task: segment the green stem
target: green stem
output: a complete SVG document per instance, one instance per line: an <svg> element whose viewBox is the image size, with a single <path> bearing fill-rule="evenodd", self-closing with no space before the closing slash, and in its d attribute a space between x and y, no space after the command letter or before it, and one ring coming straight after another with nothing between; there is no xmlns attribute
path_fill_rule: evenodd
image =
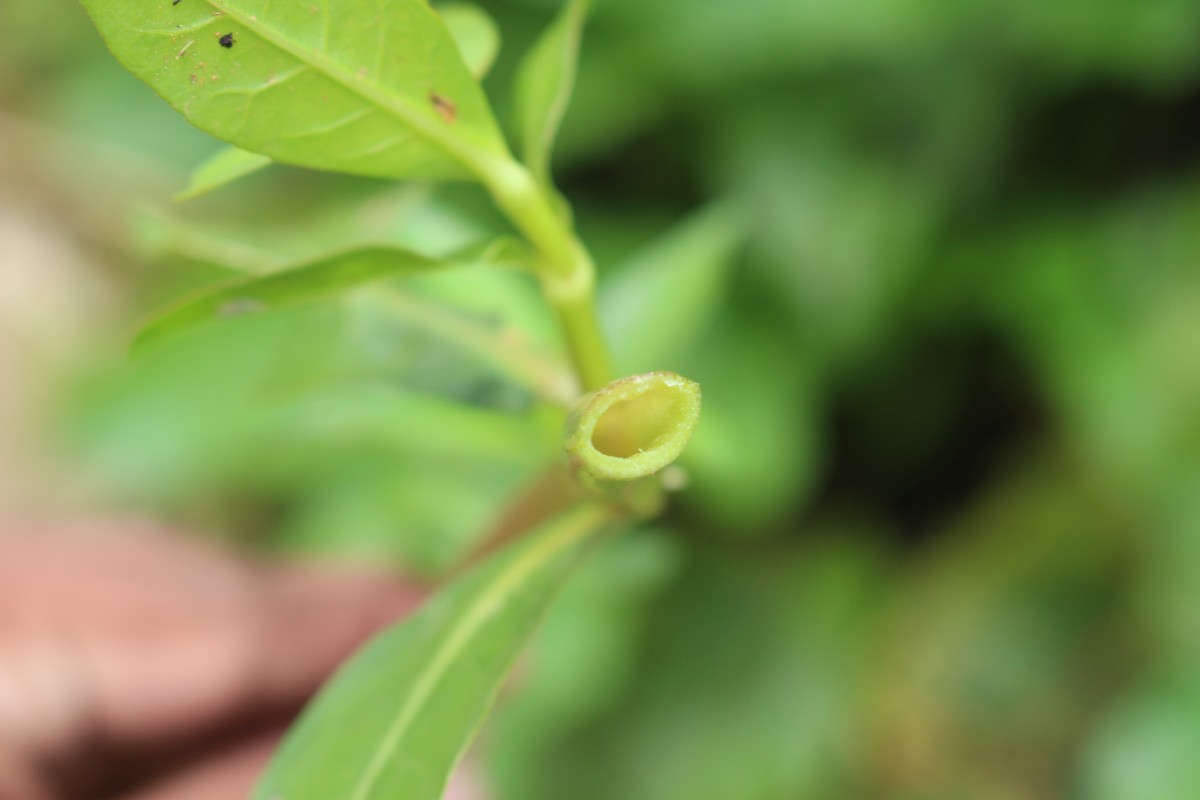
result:
<svg viewBox="0 0 1200 800"><path fill-rule="evenodd" d="M543 264L539 275L544 294L556 313L574 369L585 392L596 390L614 379L615 374L596 310L594 291L594 266L590 256L569 225L556 209L528 170L509 157L475 165L484 183L500 208L540 254Z"/></svg>
<svg viewBox="0 0 1200 800"><path fill-rule="evenodd" d="M555 310L568 347L568 351L584 392L594 391L606 385L614 379L614 370L605 339L599 323L593 292L574 298L560 298L556 301L549 286L543 281L543 287Z"/></svg>

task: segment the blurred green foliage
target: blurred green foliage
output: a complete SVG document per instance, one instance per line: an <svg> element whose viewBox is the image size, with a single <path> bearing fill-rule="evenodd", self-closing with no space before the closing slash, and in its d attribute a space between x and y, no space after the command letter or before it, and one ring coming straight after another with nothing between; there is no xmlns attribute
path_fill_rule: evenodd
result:
<svg viewBox="0 0 1200 800"><path fill-rule="evenodd" d="M1200 796L1200 95L1200 5L1191 0L814 2L810 0L602 0L584 42L579 88L563 127L558 174L599 263L612 333L631 365L675 368L704 384L705 418L686 462L692 480L665 521L615 544L566 594L482 746L502 799L800 800L804 798L1180 800ZM26 148L20 195L95 253L131 299L128 320L62 395L62 438L105 497L285 551L364 552L436 576L478 542L520 487L556 454L556 424L532 386L434 327L384 312L379 294L230 321L126 361L119 348L141 314L269 256L281 264L353 242L392 243L445 254L502 229L482 196L463 188L396 187L275 167L183 207L166 204L192 166L217 149L111 61L80 10L13 2L0 6L0 148ZM558 358L552 325L522 276L486 272L397 286L403 300L495 334L540 365ZM547 0L487 3L505 37L488 89L511 99L518 57L557 6ZM649 290L706 313L632 331L624 312Z"/></svg>

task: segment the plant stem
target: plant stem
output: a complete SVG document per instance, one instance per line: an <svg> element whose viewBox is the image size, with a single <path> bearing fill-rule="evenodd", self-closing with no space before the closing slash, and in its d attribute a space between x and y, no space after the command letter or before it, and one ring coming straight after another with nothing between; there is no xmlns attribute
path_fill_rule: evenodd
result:
<svg viewBox="0 0 1200 800"><path fill-rule="evenodd" d="M570 356L584 393L599 389L611 382L615 375L608 349L599 321L593 292L574 298L560 298L556 299L543 278L543 289L555 309L560 326L564 334Z"/></svg>
<svg viewBox="0 0 1200 800"><path fill-rule="evenodd" d="M543 263L539 275L544 293L558 319L574 369L584 392L592 391L609 383L615 376L610 355L597 315L594 292L595 281L593 261L567 221L558 211L528 170L510 157L475 165L486 186L500 208L540 254Z"/></svg>

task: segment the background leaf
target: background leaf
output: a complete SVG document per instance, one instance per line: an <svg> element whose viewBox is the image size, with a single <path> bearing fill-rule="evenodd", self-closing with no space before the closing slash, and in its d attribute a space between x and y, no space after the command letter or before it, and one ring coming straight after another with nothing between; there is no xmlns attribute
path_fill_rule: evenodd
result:
<svg viewBox="0 0 1200 800"><path fill-rule="evenodd" d="M759 536L820 487L825 432L819 421L823 409L811 356L790 342L781 341L775 330L754 319L723 321L700 343L686 372L700 383L705 392L701 424L679 463L687 469L691 482L683 497L707 519L722 520L721 535L744 537Z"/></svg>
<svg viewBox="0 0 1200 800"><path fill-rule="evenodd" d="M228 283L215 290L207 291L168 310L149 322L136 337L135 346L142 346L162 336L216 319L266 311L305 302L387 277L416 273L442 267L445 263L404 249L380 246L360 248L259 277L252 277Z"/></svg>
<svg viewBox="0 0 1200 800"><path fill-rule="evenodd" d="M517 102L518 116L523 142L523 156L528 167L543 185L550 184L550 157L555 139L574 87L581 37L588 6L587 0L569 0L555 19L524 59L517 80Z"/></svg>
<svg viewBox="0 0 1200 800"><path fill-rule="evenodd" d="M115 0L84 0L84 5L115 55L130 71L150 85L197 127L243 148L283 162L321 169L385 177L461 178L469 175L462 162L479 153L504 154L506 149L487 102L440 18L421 0L397 0L388 4L382 17L375 5L336 6L331 0L269 6L268 0L199 0L131 6Z"/></svg>
<svg viewBox="0 0 1200 800"><path fill-rule="evenodd" d="M474 77L481 80L488 74L499 52L501 37L496 23L486 11L477 5L463 2L451 2L434 6L457 45L466 65Z"/></svg>
<svg viewBox="0 0 1200 800"><path fill-rule="evenodd" d="M659 369L684 370L683 362L726 301L736 249L747 233L739 211L730 205L715 205L696 214L638 254L602 282L599 299L604 327L610 338L621 375Z"/></svg>
<svg viewBox="0 0 1200 800"><path fill-rule="evenodd" d="M273 162L270 157L231 146L220 150L200 165L191 176L188 186L174 197L176 202L188 200L208 193L238 179L265 169Z"/></svg>
<svg viewBox="0 0 1200 800"><path fill-rule="evenodd" d="M377 207L357 206L351 220L306 218L303 237L242 224L219 230L160 215L138 215L138 233L144 250L177 267L181 260L198 262L208 268L258 275L286 270L288 266L322 260L326 242L359 238L378 244L364 245L379 251L385 242L401 251L419 251L455 262L456 269L409 273L403 287L393 284L357 295L356 317L363 354L376 353L378 367L395 378L406 367L421 390L464 398L463 387L493 384L504 394L518 385L558 406L569 406L578 394L575 379L559 353L556 332L532 277L519 271L531 257L519 240L503 236L471 246L488 231L459 219L446 219L418 186L408 185L395 190L396 198ZM372 218L386 219L386 228L366 222Z"/></svg>
<svg viewBox="0 0 1200 800"><path fill-rule="evenodd" d="M439 800L450 773L492 703L506 673L540 620L546 605L581 554L581 548L611 521L610 511L599 505L583 505L546 525L448 589L407 622L378 638L338 674L292 729L255 794L256 800L327 800L334 797L349 800Z"/></svg>

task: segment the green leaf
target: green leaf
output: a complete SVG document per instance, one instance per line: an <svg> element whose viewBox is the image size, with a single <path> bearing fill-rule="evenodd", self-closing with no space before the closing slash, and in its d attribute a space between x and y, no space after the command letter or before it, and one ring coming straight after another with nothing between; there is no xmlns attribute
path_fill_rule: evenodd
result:
<svg viewBox="0 0 1200 800"><path fill-rule="evenodd" d="M457 45L465 63L473 76L481 80L488 74L499 52L500 36L496 23L487 12L475 4L462 2L453 2L436 5L435 9L440 16Z"/></svg>
<svg viewBox="0 0 1200 800"><path fill-rule="evenodd" d="M619 269L617 273L602 283L599 296L600 312L622 374L655 369L684 370L689 352L724 304L735 254L745 236L745 223L739 209L723 203L697 213Z"/></svg>
<svg viewBox="0 0 1200 800"><path fill-rule="evenodd" d="M517 113L523 140L523 156L526 164L543 187L550 185L550 156L553 144L573 91L583 27L588 9L588 0L568 0L561 12L526 56L519 69L517 80Z"/></svg>
<svg viewBox="0 0 1200 800"><path fill-rule="evenodd" d="M515 239L505 236L474 246L452 249L430 237L437 225L437 216L424 216L411 224L426 242L397 242L397 247L412 246L424 252L450 252L444 257L455 262L454 272L438 269L410 275L414 280L362 297L356 311L363 326L363 351L379 352L396 333L405 339L404 351L411 351L413 333L448 345L452 352L555 405L568 408L579 395L574 378L552 346L552 322L537 320L537 331L531 331L530 313L546 313L540 295L518 271L533 258L525 246ZM139 216L137 230L145 251L158 259L183 258L253 276L274 275L292 265L319 260L282 255L271 241L266 250L239 237L169 217L148 213ZM455 367L439 362L435 371L439 378L453 380ZM207 321L212 317L208 313L185 320L184 327ZM390 353L386 358L391 367L402 369L404 362ZM154 329L170 312L152 319L145 327ZM312 236L322 225L308 224L303 235ZM158 338L160 331L146 331L146 341ZM252 278L241 278L236 285L248 286ZM215 291L227 290L231 284L221 284ZM160 333L183 329L173 327Z"/></svg>
<svg viewBox="0 0 1200 800"><path fill-rule="evenodd" d="M173 198L177 202L188 200L208 193L240 178L260 171L271 164L272 160L267 156L230 146L222 149L205 161L194 171L186 188Z"/></svg>
<svg viewBox="0 0 1200 800"><path fill-rule="evenodd" d="M238 146L283 162L319 169L394 178L466 178L481 171L483 163L508 153L487 101L440 17L422 0L394 0L388 3L336 3L330 0L270 4L268 0L159 0L131 5L120 0L82 0L85 7L116 57L197 127Z"/></svg>
<svg viewBox="0 0 1200 800"><path fill-rule="evenodd" d="M136 337L134 347L140 347L165 335L213 320L276 309L314 300L380 279L442 268L450 263L432 259L402 248L379 246L368 246L324 257L301 265L262 276L250 277L229 282L214 290L208 290L160 314L145 325Z"/></svg>
<svg viewBox="0 0 1200 800"><path fill-rule="evenodd" d="M602 505L583 505L547 524L457 582L407 622L377 638L331 681L288 735L253 796L257 800L439 800L448 778L490 707L505 676L544 613L546 607L590 541L613 522L612 512Z"/></svg>
<svg viewBox="0 0 1200 800"><path fill-rule="evenodd" d="M485 77L491 69L499 50L500 38L498 29L493 19L482 9L470 3L446 3L436 8L460 52L471 74L478 79ZM173 198L177 203L201 196L243 177L260 171L274 162L270 157L231 146L222 149L205 161L193 172L187 188Z"/></svg>

